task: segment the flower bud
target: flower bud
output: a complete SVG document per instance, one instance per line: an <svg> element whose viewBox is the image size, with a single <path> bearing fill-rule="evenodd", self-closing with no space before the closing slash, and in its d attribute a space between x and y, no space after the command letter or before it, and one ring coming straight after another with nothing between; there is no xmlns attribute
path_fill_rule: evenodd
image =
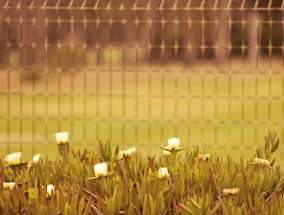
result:
<svg viewBox="0 0 284 215"><path fill-rule="evenodd" d="M132 157L132 155L136 153L136 149L137 148L133 147L127 150L120 151L118 155L118 158L121 159L123 158L123 155L127 157Z"/></svg>
<svg viewBox="0 0 284 215"><path fill-rule="evenodd" d="M38 162L41 156L41 154L37 154L33 156L33 162L36 163Z"/></svg>
<svg viewBox="0 0 284 215"><path fill-rule="evenodd" d="M157 173L157 177L160 179L161 179L165 178L169 176L168 170L169 169L165 167L161 167L161 169L160 167Z"/></svg>
<svg viewBox="0 0 284 215"><path fill-rule="evenodd" d="M51 193L54 192L54 185L53 184L49 184L48 183L46 192L48 196L51 196Z"/></svg>

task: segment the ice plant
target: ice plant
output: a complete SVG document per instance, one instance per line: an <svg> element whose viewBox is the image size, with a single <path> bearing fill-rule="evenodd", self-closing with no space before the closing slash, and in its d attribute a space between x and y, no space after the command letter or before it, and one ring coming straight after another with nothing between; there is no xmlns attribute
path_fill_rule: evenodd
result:
<svg viewBox="0 0 284 215"><path fill-rule="evenodd" d="M169 169L165 167L161 167L161 169L160 167L157 173L157 177L160 179L161 179L165 178L169 176L168 170Z"/></svg>
<svg viewBox="0 0 284 215"><path fill-rule="evenodd" d="M125 157L130 157L134 156L132 155L136 153L136 149L137 148L133 147L127 150L119 151L118 158L118 159L122 159L124 154Z"/></svg>
<svg viewBox="0 0 284 215"><path fill-rule="evenodd" d="M275 169L269 165L271 165L271 162L269 160L265 159L262 159L257 157L253 160L255 161L250 164L254 165L258 165L262 167L267 167L271 169Z"/></svg>
<svg viewBox="0 0 284 215"><path fill-rule="evenodd" d="M270 166L271 162L269 160L265 159L255 158L254 160L255 162L254 163L264 166Z"/></svg>
<svg viewBox="0 0 284 215"><path fill-rule="evenodd" d="M54 185L52 184L48 184L46 190L47 196L51 196L51 193L54 192Z"/></svg>
<svg viewBox="0 0 284 215"><path fill-rule="evenodd" d="M67 158L69 154L69 147L68 132L59 132L55 134L56 140L58 145L59 153L62 157Z"/></svg>
<svg viewBox="0 0 284 215"><path fill-rule="evenodd" d="M223 189L222 192L224 195L233 195L238 193L239 191L240 193L240 189L238 188L225 188L227 189Z"/></svg>
<svg viewBox="0 0 284 215"><path fill-rule="evenodd" d="M95 177L97 178L107 176L108 173L107 168L107 163L103 162L101 163L95 164L94 167Z"/></svg>
<svg viewBox="0 0 284 215"><path fill-rule="evenodd" d="M179 149L180 141L180 139L178 138L173 137L173 138L168 139L168 146L169 150L175 150Z"/></svg>
<svg viewBox="0 0 284 215"><path fill-rule="evenodd" d="M56 140L57 140L57 144L67 144L69 143L68 136L68 132L59 132L55 134Z"/></svg>
<svg viewBox="0 0 284 215"><path fill-rule="evenodd" d="M9 187L12 191L13 190L16 184L15 182L3 182L3 188L8 189Z"/></svg>
<svg viewBox="0 0 284 215"><path fill-rule="evenodd" d="M210 156L197 148L182 154L176 161L172 159L178 152L169 150L168 146L165 147L171 156L162 156L158 159L153 156L142 157L140 153L136 153L132 158L126 158L123 154L123 160L117 160L115 156L119 154L118 146L113 154L109 142L104 145L100 141L97 152L84 150L83 152L72 149L67 161L61 158L52 161L45 159L45 165L35 165L31 172L27 172L21 165L14 168L5 168L2 162L0 162L0 214L65 214L74 212L78 214L88 213L97 214L210 214L234 214L234 211L244 214L284 214L284 203L283 182L284 174L279 165L273 171L269 171L274 162L272 154L275 150L269 142L276 142L268 138L265 145L266 149L259 149L254 157L249 158L249 163L255 162L255 166L248 165L247 160L238 162L230 158L226 159L219 158L217 154L211 155L209 162L203 160L208 160ZM94 181L89 181L89 176L93 176ZM34 165L34 159L32 155L30 159ZM108 177L112 172L116 172L112 177Z"/></svg>
<svg viewBox="0 0 284 215"><path fill-rule="evenodd" d="M163 150L163 155L171 155L171 151L170 153L169 148L168 146L165 147L163 147L169 150Z"/></svg>
<svg viewBox="0 0 284 215"><path fill-rule="evenodd" d="M7 162L8 166L10 166L17 165L21 163L22 152L15 152L17 153L8 154L5 159Z"/></svg>
<svg viewBox="0 0 284 215"><path fill-rule="evenodd" d="M33 162L36 163L38 162L41 156L41 154L37 154L33 156Z"/></svg>
<svg viewBox="0 0 284 215"><path fill-rule="evenodd" d="M33 156L33 160L28 163L27 165L28 169L32 168L34 164L38 162L41 156L41 154L37 154Z"/></svg>
<svg viewBox="0 0 284 215"><path fill-rule="evenodd" d="M167 151L171 154L171 162L173 163L177 162L176 161L177 152L183 150L187 148L185 147L181 147L180 149L180 139L178 138L173 137L169 139L168 140L168 146L164 147L160 147L164 150L163 154L169 154L164 152Z"/></svg>
<svg viewBox="0 0 284 215"><path fill-rule="evenodd" d="M184 149L187 147L180 147L180 139L178 138L173 137L173 138L168 139L168 146L164 147L161 147L163 150L171 152L176 152Z"/></svg>
<svg viewBox="0 0 284 215"><path fill-rule="evenodd" d="M205 161L210 160L211 156L210 154L198 154L198 157L197 155L196 160L201 160Z"/></svg>

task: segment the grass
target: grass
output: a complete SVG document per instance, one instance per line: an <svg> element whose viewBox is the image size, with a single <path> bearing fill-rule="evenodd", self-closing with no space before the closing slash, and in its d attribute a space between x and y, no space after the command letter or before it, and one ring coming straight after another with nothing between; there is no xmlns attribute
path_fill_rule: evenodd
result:
<svg viewBox="0 0 284 215"><path fill-rule="evenodd" d="M259 69L255 71L242 67L239 62L233 62L230 69L214 69L211 65L197 66L190 68L168 66L162 69L157 67L149 68L118 70L111 71L105 68L80 72L62 73L54 72L46 73L42 72L43 79L33 83L18 81L19 72L2 71L0 94L0 139L1 147L7 150L1 150L0 155L2 159L6 153L20 150L24 152L24 158L30 159L33 154L39 152L53 156L55 138L54 134L59 131L70 131L72 148L93 147L98 140L109 141L114 145L120 145L125 147L136 145L143 152L150 154L160 154L160 146L165 144L168 138L175 136L180 138L183 145L199 146L201 150L226 155L230 153L236 158L242 155L250 156L255 148L263 143L263 137L270 129L283 136L283 82L281 62L265 67L260 62ZM280 147L279 155L283 153Z"/></svg>

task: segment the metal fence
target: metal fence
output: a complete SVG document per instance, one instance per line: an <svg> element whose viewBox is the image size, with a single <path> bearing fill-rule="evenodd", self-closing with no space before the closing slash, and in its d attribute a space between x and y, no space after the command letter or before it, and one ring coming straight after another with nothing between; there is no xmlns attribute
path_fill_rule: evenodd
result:
<svg viewBox="0 0 284 215"><path fill-rule="evenodd" d="M166 144L168 138L175 136L181 138L181 145L198 146L202 150L220 154L227 153L242 155L251 155L256 147L263 144L263 138L269 130L276 131L280 138L284 140L283 114L284 102L283 95L284 43L283 0L270 0L266 1L252 0L235 1L229 0L154 0L84 0L62 1L50 0L0 0L0 133L1 155L21 149L27 157L36 152L46 153L51 156L54 149L54 133L58 131L69 131L73 147L92 147L99 139L103 141L110 140L112 144L126 147L134 145L144 152L155 154L159 153L159 147ZM283 158L283 147L281 143L279 155Z"/></svg>

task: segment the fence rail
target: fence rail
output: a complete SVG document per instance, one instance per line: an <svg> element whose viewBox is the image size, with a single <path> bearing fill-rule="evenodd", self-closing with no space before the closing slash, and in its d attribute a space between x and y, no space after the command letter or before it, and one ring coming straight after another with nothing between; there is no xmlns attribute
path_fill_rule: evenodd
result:
<svg viewBox="0 0 284 215"><path fill-rule="evenodd" d="M284 31L283 12L284 4L283 0L265 1L252 0L234 1L225 0L213 1L206 0L200 1L149 1L145 0L97 1L92 0L78 1L53 1L49 0L41 1L0 0L0 145L7 150L1 150L1 157L10 152L21 150L27 158L36 152L46 153L52 156L55 141L54 134L59 131L70 131L71 144L76 148L85 147L92 148L97 140L108 141L126 147L135 145L143 151L152 154L159 154L161 145L166 144L168 138L176 136L181 138L181 143L190 147L199 146L201 151L250 156L256 148L264 143L264 137L270 129L276 132L284 141ZM284 149L282 143L277 156L283 161Z"/></svg>

